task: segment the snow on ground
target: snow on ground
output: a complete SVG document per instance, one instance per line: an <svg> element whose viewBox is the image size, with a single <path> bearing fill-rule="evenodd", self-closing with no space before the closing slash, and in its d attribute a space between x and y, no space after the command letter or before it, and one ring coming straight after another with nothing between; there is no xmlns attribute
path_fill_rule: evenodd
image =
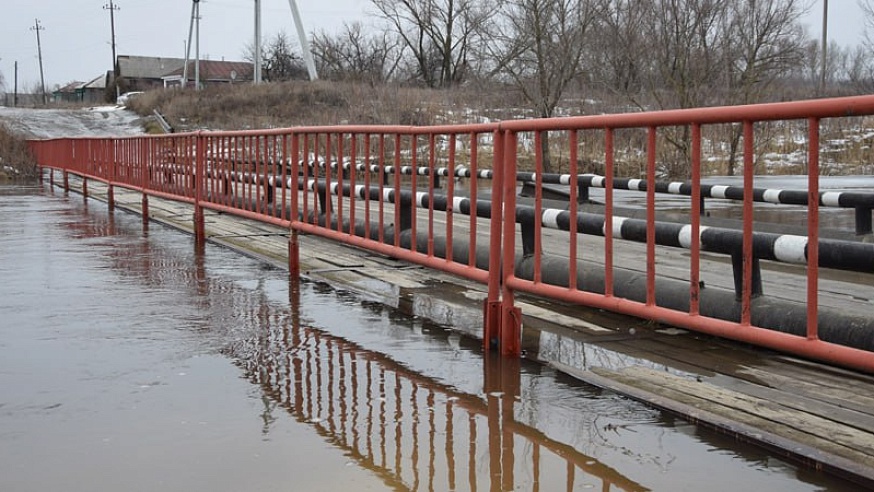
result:
<svg viewBox="0 0 874 492"><path fill-rule="evenodd" d="M144 133L139 115L122 107L114 106L99 106L82 109L40 109L0 107L0 122L16 134L29 139L46 139L66 137L111 136L123 136L140 135Z"/></svg>

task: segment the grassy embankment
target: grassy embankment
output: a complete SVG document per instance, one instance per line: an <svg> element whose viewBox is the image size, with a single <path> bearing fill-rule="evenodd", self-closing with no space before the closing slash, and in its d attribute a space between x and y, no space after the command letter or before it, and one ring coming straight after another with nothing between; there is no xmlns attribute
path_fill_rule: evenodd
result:
<svg viewBox="0 0 874 492"><path fill-rule="evenodd" d="M448 90L434 90L388 85L379 86L321 81L313 83L296 81L284 83L212 87L200 92L188 91L151 91L132 101L131 108L146 117L155 108L162 112L177 131L204 129L217 130L237 130L279 128L298 126L331 126L341 124L422 125L473 123L535 117L532 111L525 109L518 92L508 87L472 85ZM870 118L850 118L839 120L822 120L822 174L869 174L874 172L871 155L874 142L874 121ZM761 124L755 145L757 174L802 174L806 172L806 127L804 121ZM645 169L645 130L625 130L617 132L615 154L618 175L637 178ZM706 128L704 170L705 175L725 175L728 169L728 143L735 128L731 125L717 125ZM607 96L601 99L567 98L557 112L563 116L610 113L619 110L628 111L628 106ZM599 171L598 163L604 160L603 132L594 131L580 133L579 159L583 165L582 172ZM679 154L666 137L659 139L659 160L665 173L683 177L689 159ZM553 161L558 172L569 171L566 134L557 133L550 138ZM491 150L483 145L479 154L481 164L491 165ZM519 156L520 167L532 167L533 154ZM667 128L665 137L676 129ZM522 139L532 139L533 135L523 135Z"/></svg>
<svg viewBox="0 0 874 492"><path fill-rule="evenodd" d="M2 124L0 124L0 180L17 179L34 179L37 175L37 170L35 161L30 153L26 142L13 134Z"/></svg>

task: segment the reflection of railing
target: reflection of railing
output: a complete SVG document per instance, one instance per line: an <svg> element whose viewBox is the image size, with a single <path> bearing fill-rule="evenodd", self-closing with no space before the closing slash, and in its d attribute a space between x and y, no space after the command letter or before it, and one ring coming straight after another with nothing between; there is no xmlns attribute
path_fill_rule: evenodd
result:
<svg viewBox="0 0 874 492"><path fill-rule="evenodd" d="M244 289L207 273L203 251L183 258L146 240L124 241L127 248L108 251L106 257L120 275L136 275L141 282L175 292L188 292L194 299L209 305L206 318L195 316L198 330L228 329L226 320L234 320L228 338L233 340L222 352L236 360L248 379L259 386L267 398L298 420L311 426L328 444L335 446L396 490L516 490L574 490L593 483L601 491L640 491L648 489L568 445L549 438L538 429L515 420L513 406L519 393L520 373L517 360L488 357L484 373L486 394L481 397L460 392L408 369L390 358L318 329L301 325L300 283L290 284L290 309L274 307L260 291ZM62 222L73 236L89 238L126 236L124 228L119 228L112 214L105 219L69 220Z"/></svg>
<svg viewBox="0 0 874 492"><path fill-rule="evenodd" d="M647 489L572 447L550 439L538 430L514 420L514 403L519 393L519 369L517 360L495 357L487 358L485 372L485 399L456 391L405 368L389 358L317 329L301 326L298 317L293 314L286 323L262 323L273 327L234 345L229 351L253 382L261 386L265 394L300 421L309 423L325 438L392 486L413 490L545 490L572 490L581 483L596 483L595 490L615 490L638 491Z"/></svg>
<svg viewBox="0 0 874 492"><path fill-rule="evenodd" d="M318 127L246 132L217 132L117 139L81 139L32 142L39 164L109 183L111 205L113 187L122 186L143 192L143 214L147 217L149 195L193 203L195 236L204 241L204 209L230 213L289 228L289 268L298 274L299 233L309 233L465 277L488 285L483 337L487 346L498 344L505 353L519 353L521 314L513 300L517 291L623 313L874 372L874 358L866 348L873 339L870 316L853 316L858 323L833 323L835 330L822 323L844 308L820 309L820 293L831 294L820 286L820 269L828 266L830 245L819 246L819 119L874 114L874 96L748 106L422 128L381 126ZM646 131L646 182L655 183L660 135L672 126L689 130L691 206L690 222L671 240L689 250L688 267L671 258L670 274L663 273L662 260L671 256L655 218L655 186L647 188L647 219L636 225L636 238L645 244L645 251L628 250L620 261L618 240L626 237L622 219L614 217L615 132L633 128ZM736 292L713 296L719 289L702 284L702 251L707 251L710 234L700 220L703 127L727 123L743 124L743 232L732 237L737 268ZM808 235L774 238L754 234L754 148L757 122L804 119L808 124ZM581 136L603 138L605 198L601 244L583 249L580 223L572 219L560 233L543 226L557 225L562 212L544 207L545 136L568 158L569 176L579 175L581 140ZM446 179L446 211L437 210L435 179L438 162L453 170L459 161L470 164L469 203L477 203L477 181L488 159L491 167L488 221L458 212L455 179ZM804 275L807 286L795 297L793 316L781 316L761 293L756 261L770 257L803 264L792 284ZM505 220L516 207L516 179L521 158L533 163L534 204L525 238L527 256L516 250L516 220ZM409 241L402 241L401 227L405 212L391 202L406 189L417 190L424 183L423 200L411 201ZM328 200L303 184L312 181L341 190L376 187L376 202L354 193L332 193ZM467 237L466 251L488 244L487 264L479 264L471 253L455 259L453 236ZM367 169L376 164L377 175L299 164L306 162L359 162ZM284 186L269 191L258 179L231 182L218 177L241 171L256 176L276 176ZM578 187L571 185L568 217L578 217ZM408 164L411 171L402 183L400 172L387 176L386 169ZM597 272L579 260L598 253ZM709 274L721 281L723 266L717 263ZM377 230L377 237L356 234L359 221L365 231ZM445 240L445 254L437 255L436 238ZM520 143L533 135L533 152ZM850 344L835 334L866 342ZM429 168L426 178L411 169ZM524 271L515 271L520 260L525 261ZM643 287L624 291L632 283Z"/></svg>

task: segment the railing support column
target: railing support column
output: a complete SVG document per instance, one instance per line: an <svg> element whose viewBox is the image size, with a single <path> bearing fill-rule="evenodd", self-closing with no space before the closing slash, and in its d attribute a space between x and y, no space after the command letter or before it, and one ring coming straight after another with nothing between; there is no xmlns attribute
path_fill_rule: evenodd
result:
<svg viewBox="0 0 874 492"><path fill-rule="evenodd" d="M205 231L204 210L202 206L205 162L205 138L199 133L194 140L195 146L195 193L194 216L194 226L195 242L197 247L201 247L205 244L206 236Z"/></svg>
<svg viewBox="0 0 874 492"><path fill-rule="evenodd" d="M149 200L147 194L143 193L142 197L141 204L142 217L144 225L147 225L149 221Z"/></svg>
<svg viewBox="0 0 874 492"><path fill-rule="evenodd" d="M856 235L866 235L872 233L872 209L865 207L855 207L855 231Z"/></svg>
<svg viewBox="0 0 874 492"><path fill-rule="evenodd" d="M493 134L494 144L493 169L494 173L492 183L490 229L488 294L484 304L484 318L483 337L484 351L499 348L502 306L500 299L501 289L501 250L503 245L500 232L503 226L503 212L502 203L504 168L503 160L504 152L504 134L499 130L495 130Z"/></svg>
<svg viewBox="0 0 874 492"><path fill-rule="evenodd" d="M515 180L510 177L515 176L517 165L516 159L517 141L517 134L509 131L504 134L503 145L503 159L499 164L502 175L503 201L504 218L502 226L502 258L503 264L501 270L502 282L501 299L502 303L499 338L502 355L518 356L521 352L521 310L514 305L514 290L507 285L507 279L513 277L515 273L515 235L516 185Z"/></svg>
<svg viewBox="0 0 874 492"><path fill-rule="evenodd" d="M299 279L300 273L299 238L297 229L291 229L288 239L288 266L290 279Z"/></svg>

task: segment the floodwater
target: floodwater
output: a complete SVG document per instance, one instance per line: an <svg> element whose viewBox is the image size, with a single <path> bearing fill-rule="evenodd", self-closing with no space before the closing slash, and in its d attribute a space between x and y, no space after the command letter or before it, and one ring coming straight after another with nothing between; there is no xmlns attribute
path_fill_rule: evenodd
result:
<svg viewBox="0 0 874 492"><path fill-rule="evenodd" d="M477 342L321 284L290 282L285 271L215 246L196 251L192 238L121 212L109 213L105 205L39 186L0 185L0 491L108 491L453 490L748 491L856 490L854 486L787 463L761 450L698 427L615 394L594 389L530 361L484 357Z"/></svg>

